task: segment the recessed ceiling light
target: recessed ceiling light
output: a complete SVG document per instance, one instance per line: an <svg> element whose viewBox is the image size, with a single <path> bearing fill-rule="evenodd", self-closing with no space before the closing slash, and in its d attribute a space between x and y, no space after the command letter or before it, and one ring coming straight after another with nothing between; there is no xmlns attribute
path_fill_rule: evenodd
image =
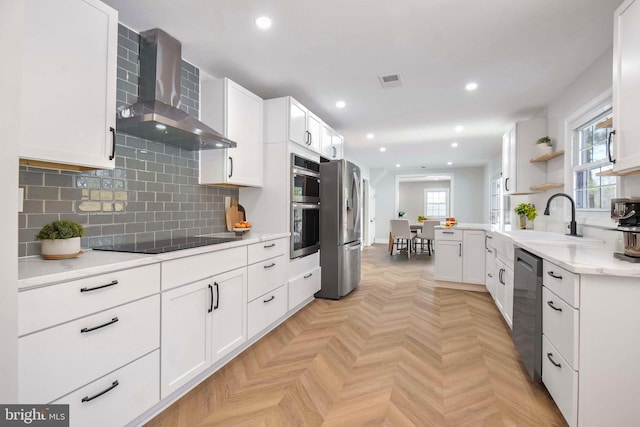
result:
<svg viewBox="0 0 640 427"><path fill-rule="evenodd" d="M451 142L451 147L455 148L458 147L458 143L457 142L453 142L452 144Z"/></svg>
<svg viewBox="0 0 640 427"><path fill-rule="evenodd" d="M450 160L448 163L447 161L447 165L451 166L453 164Z"/></svg>
<svg viewBox="0 0 640 427"><path fill-rule="evenodd" d="M261 29L266 29L270 28L272 24L272 20L269 17L263 16L256 19L255 24Z"/></svg>
<svg viewBox="0 0 640 427"><path fill-rule="evenodd" d="M341 100L336 102L336 107L341 109L346 107L346 102Z"/></svg>
<svg viewBox="0 0 640 427"><path fill-rule="evenodd" d="M462 132L464 130L464 126L460 125L456 125L458 126L455 126L455 131L458 132Z"/></svg>
<svg viewBox="0 0 640 427"><path fill-rule="evenodd" d="M155 125L157 129L161 130L165 130L166 128L167 127L163 124L158 123L158 124Z"/></svg>
<svg viewBox="0 0 640 427"><path fill-rule="evenodd" d="M384 147L380 147L379 151L384 152L386 151L386 148Z"/></svg>
<svg viewBox="0 0 640 427"><path fill-rule="evenodd" d="M466 90L468 91L472 91L477 89L478 85L476 82L469 82L465 87Z"/></svg>
<svg viewBox="0 0 640 427"><path fill-rule="evenodd" d="M372 133L368 133L367 135L366 133L366 138L370 140L373 139L374 139L375 135Z"/></svg>
<svg viewBox="0 0 640 427"><path fill-rule="evenodd" d="M399 164L394 165L398 168L402 165Z"/></svg>

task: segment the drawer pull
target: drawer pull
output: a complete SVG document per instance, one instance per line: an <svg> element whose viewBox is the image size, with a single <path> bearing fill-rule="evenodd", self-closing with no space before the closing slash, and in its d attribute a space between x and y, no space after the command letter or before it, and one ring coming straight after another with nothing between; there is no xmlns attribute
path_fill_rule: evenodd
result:
<svg viewBox="0 0 640 427"><path fill-rule="evenodd" d="M80 289L80 292L88 292L113 286L118 284L118 280L113 280L112 282L107 284L90 288L85 287Z"/></svg>
<svg viewBox="0 0 640 427"><path fill-rule="evenodd" d="M266 249L271 248L276 246L276 244L274 243L270 243L272 244L262 246Z"/></svg>
<svg viewBox="0 0 640 427"><path fill-rule="evenodd" d="M547 357L551 362L553 365L559 368L561 368L561 364L554 361L552 356L554 355L551 353L547 353Z"/></svg>
<svg viewBox="0 0 640 427"><path fill-rule="evenodd" d="M452 231L442 231L442 234L454 234L454 232Z"/></svg>
<svg viewBox="0 0 640 427"><path fill-rule="evenodd" d="M107 388L104 390L90 397L86 396L81 400L83 403L91 401L99 397L112 390L119 385L119 383L116 379L116 381L113 381L112 385Z"/></svg>
<svg viewBox="0 0 640 427"><path fill-rule="evenodd" d="M213 308L215 310L219 308L219 301L220 297L219 284L216 282L214 282L214 285L216 289L216 302Z"/></svg>
<svg viewBox="0 0 640 427"><path fill-rule="evenodd" d="M211 284L209 284L207 285L210 293L210 305L207 311L209 313L211 313L212 312L214 308L213 299L213 288Z"/></svg>
<svg viewBox="0 0 640 427"><path fill-rule="evenodd" d="M549 300L551 301L547 301L547 304L553 309L557 311L558 311L562 312L562 308L555 307L553 301Z"/></svg>
<svg viewBox="0 0 640 427"><path fill-rule="evenodd" d="M272 295L269 299L263 300L263 303L267 303L275 299L275 295Z"/></svg>
<svg viewBox="0 0 640 427"><path fill-rule="evenodd" d="M560 275L555 275L553 271L549 271L547 274L552 277L556 279L558 279L562 280L562 276Z"/></svg>
<svg viewBox="0 0 640 427"><path fill-rule="evenodd" d="M493 278L493 274L489 273L488 272L488 277Z"/></svg>
<svg viewBox="0 0 640 427"><path fill-rule="evenodd" d="M306 279L309 278L314 274L310 273L306 275L302 278Z"/></svg>
<svg viewBox="0 0 640 427"><path fill-rule="evenodd" d="M81 333L86 333L105 327L113 324L119 321L118 317L115 317L110 321L98 326L90 328L83 328L81 329Z"/></svg>
<svg viewBox="0 0 640 427"><path fill-rule="evenodd" d="M271 263L271 264L263 266L264 269L265 267L265 269L274 267L277 264L275 263Z"/></svg>

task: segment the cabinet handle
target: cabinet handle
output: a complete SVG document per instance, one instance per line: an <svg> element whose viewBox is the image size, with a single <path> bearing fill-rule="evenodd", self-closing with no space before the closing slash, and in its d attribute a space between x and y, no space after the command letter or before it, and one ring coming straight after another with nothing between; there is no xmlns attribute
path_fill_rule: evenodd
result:
<svg viewBox="0 0 640 427"><path fill-rule="evenodd" d="M118 284L118 280L113 280L113 281L107 284L94 287L90 288L84 287L80 289L80 292L88 292L113 286Z"/></svg>
<svg viewBox="0 0 640 427"><path fill-rule="evenodd" d="M459 257L463 256L462 255L462 243L459 243Z"/></svg>
<svg viewBox="0 0 640 427"><path fill-rule="evenodd" d="M490 249L487 249L488 254L489 253L493 253L494 252Z"/></svg>
<svg viewBox="0 0 640 427"><path fill-rule="evenodd" d="M489 273L488 274L487 273L488 277L493 278L493 274Z"/></svg>
<svg viewBox="0 0 640 427"><path fill-rule="evenodd" d="M277 245L274 243L271 244L262 246L266 249L273 247L274 247Z"/></svg>
<svg viewBox="0 0 640 427"><path fill-rule="evenodd" d="M312 275L312 273L310 273L306 275L302 278L306 279L311 277Z"/></svg>
<svg viewBox="0 0 640 427"><path fill-rule="evenodd" d="M454 234L454 232L452 231L442 231L442 234Z"/></svg>
<svg viewBox="0 0 640 427"><path fill-rule="evenodd" d="M275 263L271 263L271 264L263 266L264 269L265 267L265 269L274 267L277 264Z"/></svg>
<svg viewBox="0 0 640 427"><path fill-rule="evenodd" d="M505 191L509 191L508 182L510 178L506 178L505 181Z"/></svg>
<svg viewBox="0 0 640 427"><path fill-rule="evenodd" d="M116 130L112 127L110 127L110 131L112 132L112 151L110 157L109 155L109 160L113 160L115 158L116 144Z"/></svg>
<svg viewBox="0 0 640 427"><path fill-rule="evenodd" d="M119 385L119 383L116 379L116 381L113 381L112 385L110 386L104 390L90 397L88 396L84 396L86 397L82 398L81 402L85 403L95 399L99 397L112 390Z"/></svg>
<svg viewBox="0 0 640 427"><path fill-rule="evenodd" d="M230 155L229 157L230 163L230 172L228 176L228 178L231 178L233 174L233 159Z"/></svg>
<svg viewBox="0 0 640 427"><path fill-rule="evenodd" d="M216 302L213 308L215 310L219 308L219 298L220 300L219 284L216 282L214 282L214 285L216 289Z"/></svg>
<svg viewBox="0 0 640 427"><path fill-rule="evenodd" d="M112 320L101 325L95 327L89 328L82 328L80 332L83 333L87 333L113 324L119 321L118 317L113 317Z"/></svg>
<svg viewBox="0 0 640 427"><path fill-rule="evenodd" d="M606 150L607 156L610 162L614 164L616 163L616 159L612 158L611 152L612 136L617 132L614 130L609 133L607 142L606 146Z"/></svg>
<svg viewBox="0 0 640 427"><path fill-rule="evenodd" d="M332 146L331 149L332 147L333 156L331 157L336 158L337 156L337 151L336 147Z"/></svg>
<svg viewBox="0 0 640 427"><path fill-rule="evenodd" d="M506 285L503 278L503 274L505 271L506 270L501 268L499 271L499 282L504 285Z"/></svg>
<svg viewBox="0 0 640 427"><path fill-rule="evenodd" d="M267 303L275 299L275 295L272 295L269 299L265 300L263 300L263 303Z"/></svg>
<svg viewBox="0 0 640 427"><path fill-rule="evenodd" d="M553 271L549 271L547 274L552 277L556 279L558 279L562 280L562 276L560 275L555 275Z"/></svg>
<svg viewBox="0 0 640 427"><path fill-rule="evenodd" d="M211 313L213 310L213 288L211 284L208 284L208 286L210 293L210 306L207 311L209 313Z"/></svg>
<svg viewBox="0 0 640 427"><path fill-rule="evenodd" d="M549 300L551 301L547 301L547 304L553 309L557 311L558 311L562 312L562 308L555 307L553 301Z"/></svg>
<svg viewBox="0 0 640 427"><path fill-rule="evenodd" d="M547 358L550 360L553 365L559 368L561 368L561 364L554 361L552 357L554 355L551 353L547 353Z"/></svg>

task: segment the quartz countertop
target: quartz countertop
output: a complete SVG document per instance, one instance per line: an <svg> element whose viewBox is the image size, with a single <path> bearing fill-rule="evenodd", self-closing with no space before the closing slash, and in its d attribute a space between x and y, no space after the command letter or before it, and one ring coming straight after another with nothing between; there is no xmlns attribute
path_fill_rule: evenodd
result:
<svg viewBox="0 0 640 427"><path fill-rule="evenodd" d="M238 240L211 245L158 254L143 254L120 252L84 250L82 256L77 258L61 260L44 260L38 256L24 257L18 259L18 286L20 290L72 280L124 269L132 268L194 255L222 250L285 237L289 237L290 233L261 233L250 231ZM205 237L226 237L234 233L213 233Z"/></svg>
<svg viewBox="0 0 640 427"><path fill-rule="evenodd" d="M491 231L491 225L489 224L475 223L459 223L450 227L445 227L444 225L440 225L435 227L437 229L446 229L453 230L457 229L464 230L474 230Z"/></svg>

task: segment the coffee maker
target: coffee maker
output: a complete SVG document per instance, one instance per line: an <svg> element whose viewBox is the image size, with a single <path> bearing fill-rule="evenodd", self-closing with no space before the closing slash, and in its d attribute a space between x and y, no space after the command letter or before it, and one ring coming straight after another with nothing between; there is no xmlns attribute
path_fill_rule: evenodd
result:
<svg viewBox="0 0 640 427"><path fill-rule="evenodd" d="M618 225L617 229L623 233L624 253L614 253L614 256L619 259L632 262L640 262L640 197L634 197L630 198L617 198L611 200L611 216L612 220L617 221Z"/></svg>

